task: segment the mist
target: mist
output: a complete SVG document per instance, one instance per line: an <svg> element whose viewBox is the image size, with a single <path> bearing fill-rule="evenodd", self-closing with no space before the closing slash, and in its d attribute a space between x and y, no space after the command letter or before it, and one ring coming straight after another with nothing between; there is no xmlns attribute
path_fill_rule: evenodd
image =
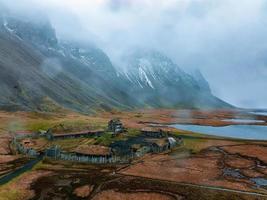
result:
<svg viewBox="0 0 267 200"><path fill-rule="evenodd" d="M213 94L226 101L238 107L255 108L267 108L267 59L266 55L267 49L267 0L96 0L92 1L84 0L42 0L38 1L30 0L0 0L0 6L4 5L19 16L36 20L45 16L49 18L60 39L69 39L89 42L97 45L107 53L116 67L120 67L120 59L123 53L133 48L145 48L154 49L162 52L174 60L185 72L194 69L199 69L210 84Z"/></svg>

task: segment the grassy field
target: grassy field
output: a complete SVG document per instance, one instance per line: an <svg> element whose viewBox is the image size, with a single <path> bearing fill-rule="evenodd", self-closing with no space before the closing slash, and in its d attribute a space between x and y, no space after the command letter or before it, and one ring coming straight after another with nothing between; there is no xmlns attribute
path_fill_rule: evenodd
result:
<svg viewBox="0 0 267 200"><path fill-rule="evenodd" d="M21 131L26 131L24 130L31 131L46 130L49 128L56 127L54 126L62 125L68 129L75 129L79 130L86 129L95 129L102 128L106 127L108 120L103 118L92 116L83 115L76 113L61 114L45 113L38 113L16 112L10 113L4 112L0 112L0 121L1 119L0 128L0 133L12 132Z"/></svg>

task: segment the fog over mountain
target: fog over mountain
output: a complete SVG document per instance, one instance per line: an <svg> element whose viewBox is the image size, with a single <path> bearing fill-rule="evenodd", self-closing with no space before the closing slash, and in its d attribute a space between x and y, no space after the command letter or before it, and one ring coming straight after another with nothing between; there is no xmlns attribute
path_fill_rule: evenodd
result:
<svg viewBox="0 0 267 200"><path fill-rule="evenodd" d="M92 1L84 0L11 0L0 0L0 4L2 8L6 7L21 18L28 18L37 23L48 18L51 22L56 31L57 37L61 39L69 39L94 44L104 50L110 58L115 67L123 69L129 67L125 62L124 54L134 48L143 49L152 49L162 52L169 57L185 71L189 72L199 69L210 84L212 93L224 100L236 106L243 107L254 107L267 108L267 37L267 0L261 0L144 0L96 0Z"/></svg>

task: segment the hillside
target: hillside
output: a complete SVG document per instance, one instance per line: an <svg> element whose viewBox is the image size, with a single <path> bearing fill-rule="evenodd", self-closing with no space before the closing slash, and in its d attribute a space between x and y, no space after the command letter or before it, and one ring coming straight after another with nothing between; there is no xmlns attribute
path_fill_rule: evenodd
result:
<svg viewBox="0 0 267 200"><path fill-rule="evenodd" d="M229 107L228 104L213 96L206 82L202 84L192 76L183 71L167 57L158 52L151 50L152 51L135 50L130 54L125 56L125 60L126 66L122 66L127 70L118 70L114 67L109 58L102 50L90 44L73 41L62 41L57 38L55 30L48 21L36 22L18 19L19 18L7 16L2 17L0 21L0 83L1 87L0 96L0 108L10 110L29 110L54 111L61 108L65 108L87 113L101 110L120 109L149 108L166 107L170 108L185 107L192 108L223 107Z"/></svg>

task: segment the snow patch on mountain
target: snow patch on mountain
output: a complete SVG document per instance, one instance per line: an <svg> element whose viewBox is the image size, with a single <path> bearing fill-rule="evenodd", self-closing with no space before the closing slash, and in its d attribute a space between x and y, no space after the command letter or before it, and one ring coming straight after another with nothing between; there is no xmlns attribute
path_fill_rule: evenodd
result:
<svg viewBox="0 0 267 200"><path fill-rule="evenodd" d="M151 82L146 73L141 66L140 68L139 66L139 76L142 82L146 82L150 87L154 89L154 87Z"/></svg>

